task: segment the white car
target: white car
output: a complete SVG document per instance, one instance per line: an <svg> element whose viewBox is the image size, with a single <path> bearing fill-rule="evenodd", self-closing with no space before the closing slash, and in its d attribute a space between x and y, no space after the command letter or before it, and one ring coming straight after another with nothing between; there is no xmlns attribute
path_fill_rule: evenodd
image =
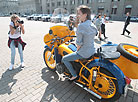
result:
<svg viewBox="0 0 138 102"><path fill-rule="evenodd" d="M26 17L27 20L33 20L34 16L38 15L37 14L33 14L31 15Z"/></svg>
<svg viewBox="0 0 138 102"><path fill-rule="evenodd" d="M44 17L43 15L41 20L44 22L49 22L52 16L52 14L46 14Z"/></svg>
<svg viewBox="0 0 138 102"><path fill-rule="evenodd" d="M130 21L135 22L137 22L138 20L138 18L136 17L132 17L131 16Z"/></svg>
<svg viewBox="0 0 138 102"><path fill-rule="evenodd" d="M51 22L53 22L58 23L63 21L63 15L59 14L57 15L55 15L51 17Z"/></svg>

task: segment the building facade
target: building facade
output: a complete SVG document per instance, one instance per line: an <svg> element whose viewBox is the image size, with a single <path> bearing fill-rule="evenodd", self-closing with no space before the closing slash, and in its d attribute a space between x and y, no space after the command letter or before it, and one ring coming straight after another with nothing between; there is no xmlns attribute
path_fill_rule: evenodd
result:
<svg viewBox="0 0 138 102"><path fill-rule="evenodd" d="M137 0L111 0L110 11L111 11L110 14L113 20L123 20L125 16L125 15L128 11L131 15L131 16L136 17L138 17L138 10L137 12L138 6L137 7L138 3Z"/></svg>
<svg viewBox="0 0 138 102"><path fill-rule="evenodd" d="M19 8L18 4L18 0L0 0L0 15L8 15L14 13L18 13Z"/></svg>
<svg viewBox="0 0 138 102"><path fill-rule="evenodd" d="M101 15L105 14L110 17L111 17L112 20L124 20L124 19L126 12L130 12L131 16L133 16L138 17L138 13L137 8L138 10L138 4L137 0L0 0L0 14L5 14L14 13L16 12L22 14L36 14L34 13L41 14L52 14L55 9L58 8L63 8L67 10L70 14L72 14L76 13L76 8L80 5L85 5L89 6L92 12L92 13L96 15L100 13Z"/></svg>
<svg viewBox="0 0 138 102"><path fill-rule="evenodd" d="M20 11L18 11L22 14L26 14L28 15L33 14L37 14L35 13L40 14L42 13L42 4L41 0L19 0L19 6L20 10L19 8Z"/></svg>
<svg viewBox="0 0 138 102"><path fill-rule="evenodd" d="M59 8L63 8L67 9L70 14L75 13L76 13L76 7L78 7L80 5L86 5L90 7L93 14L97 14L96 15L100 13L101 14L105 14L110 17L112 18L110 19L117 20L124 20L124 19L126 12L130 12L131 16L138 16L138 10L137 12L138 6L137 7L138 3L137 0L42 0L42 12L48 14L52 14L54 10L54 9Z"/></svg>

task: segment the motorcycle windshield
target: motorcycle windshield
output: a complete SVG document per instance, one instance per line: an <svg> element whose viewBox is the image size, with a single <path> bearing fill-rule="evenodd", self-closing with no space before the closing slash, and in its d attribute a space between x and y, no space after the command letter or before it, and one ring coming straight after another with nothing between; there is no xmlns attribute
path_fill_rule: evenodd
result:
<svg viewBox="0 0 138 102"><path fill-rule="evenodd" d="M75 32L74 31L69 29L68 25L67 21L68 23L69 17L69 13L66 9L62 8L56 8L53 13L51 18L50 23L49 33L44 36L44 43L49 46L50 46L50 42L47 41L51 41L50 40L57 37L62 38L68 35L75 35ZM63 43L68 41L72 38L70 37L66 37L63 42Z"/></svg>

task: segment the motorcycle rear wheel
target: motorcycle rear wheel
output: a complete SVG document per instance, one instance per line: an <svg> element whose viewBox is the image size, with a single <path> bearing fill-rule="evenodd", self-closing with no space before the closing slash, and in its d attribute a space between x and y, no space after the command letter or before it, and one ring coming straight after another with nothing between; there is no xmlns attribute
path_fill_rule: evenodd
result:
<svg viewBox="0 0 138 102"><path fill-rule="evenodd" d="M114 101L120 98L121 94L119 92L117 80L113 79L111 79L113 78L115 78L109 71L104 68L100 67L99 71L101 71L97 73L97 76L94 87L92 86L91 85L91 90L93 91L102 97L102 101L107 101L105 102L110 101L108 102ZM111 77L113 77L111 78L110 77Z"/></svg>
<svg viewBox="0 0 138 102"><path fill-rule="evenodd" d="M47 48L44 50L43 57L44 58L44 61L46 65L48 67L48 69L54 71L56 70L56 62L54 58L54 54L51 55L51 50L49 48ZM50 59L49 59L49 56L51 55ZM48 59L49 59L49 60Z"/></svg>

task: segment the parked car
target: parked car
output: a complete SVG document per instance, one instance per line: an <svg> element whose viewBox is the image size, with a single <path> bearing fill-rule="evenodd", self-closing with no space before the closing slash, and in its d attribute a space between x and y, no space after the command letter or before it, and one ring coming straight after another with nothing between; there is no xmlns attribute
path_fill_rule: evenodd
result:
<svg viewBox="0 0 138 102"><path fill-rule="evenodd" d="M42 20L42 19L43 16L47 16L47 14L39 14L35 16L34 16L33 20L38 21Z"/></svg>
<svg viewBox="0 0 138 102"><path fill-rule="evenodd" d="M31 15L26 17L27 20L33 20L34 16L38 15L37 14L33 14Z"/></svg>
<svg viewBox="0 0 138 102"><path fill-rule="evenodd" d="M55 15L51 17L51 22L53 22L58 23L63 21L63 17L65 17L61 14L57 14L59 15Z"/></svg>
<svg viewBox="0 0 138 102"><path fill-rule="evenodd" d="M37 21L41 19L42 14L36 14L33 18L33 20Z"/></svg>
<svg viewBox="0 0 138 102"><path fill-rule="evenodd" d="M27 15L23 14L24 15L19 15L22 17L27 17Z"/></svg>
<svg viewBox="0 0 138 102"><path fill-rule="evenodd" d="M138 17L132 17L131 16L130 21L134 22L138 22Z"/></svg>
<svg viewBox="0 0 138 102"><path fill-rule="evenodd" d="M50 20L52 16L52 14L47 14L44 16L43 15L41 19L44 23L45 22L51 21Z"/></svg>

